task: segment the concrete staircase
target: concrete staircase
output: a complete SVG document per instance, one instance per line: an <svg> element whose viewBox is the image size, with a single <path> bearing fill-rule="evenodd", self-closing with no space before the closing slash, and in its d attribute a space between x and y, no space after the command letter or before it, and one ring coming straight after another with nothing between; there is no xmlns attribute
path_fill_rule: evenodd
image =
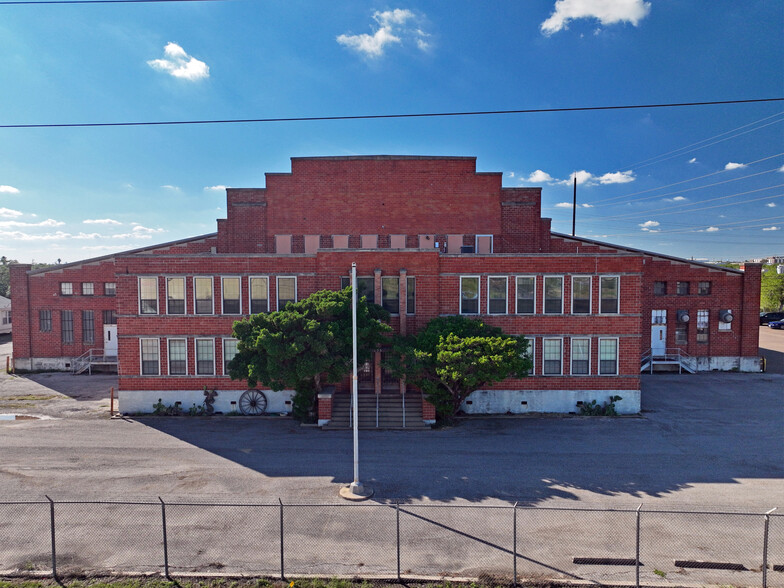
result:
<svg viewBox="0 0 784 588"><path fill-rule="evenodd" d="M359 414L359 429L403 429L422 430L431 428L422 421L422 399L420 393L407 393L404 398L399 392L379 394L371 393L363 393L358 396ZM323 427L325 430L348 429L352 424L350 418L351 396L347 393L336 393L333 397L333 404L332 417L329 424Z"/></svg>

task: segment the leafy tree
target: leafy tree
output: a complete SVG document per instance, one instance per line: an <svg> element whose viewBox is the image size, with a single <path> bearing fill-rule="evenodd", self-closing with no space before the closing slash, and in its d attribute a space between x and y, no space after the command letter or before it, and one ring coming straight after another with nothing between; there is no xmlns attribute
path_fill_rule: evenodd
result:
<svg viewBox="0 0 784 588"><path fill-rule="evenodd" d="M10 297L10 270L9 266L12 264L18 263L18 261L12 259L8 259L6 256L0 257L0 296Z"/></svg>
<svg viewBox="0 0 784 588"><path fill-rule="evenodd" d="M274 390L294 389L293 410L294 416L301 419L311 418L315 398L325 384L338 382L352 370L352 334L351 287L338 291L321 290L300 301L287 304L285 310L269 313L258 314L234 323L233 332L238 341L238 353L228 366L231 379L246 379L251 387L260 382ZM391 328L381 320L388 320L389 314L377 305L369 304L363 296L357 304L358 363L365 363Z"/></svg>
<svg viewBox="0 0 784 588"><path fill-rule="evenodd" d="M396 339L395 350L385 367L400 376L405 375L410 383L422 390L426 397L435 407L440 418L448 420L455 415L466 398L475 390L510 377L525 377L532 366L527 354L528 343L524 337L504 334L500 328L487 325L480 321L459 316L433 318L416 336Z"/></svg>
<svg viewBox="0 0 784 588"><path fill-rule="evenodd" d="M768 265L763 268L763 272L761 278L761 294L760 309L766 311L777 311L784 307L784 274L776 274L776 265Z"/></svg>

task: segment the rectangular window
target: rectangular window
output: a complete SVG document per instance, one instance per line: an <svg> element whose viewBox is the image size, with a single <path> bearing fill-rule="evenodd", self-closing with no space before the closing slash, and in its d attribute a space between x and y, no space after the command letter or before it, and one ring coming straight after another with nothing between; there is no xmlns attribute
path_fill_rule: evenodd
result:
<svg viewBox="0 0 784 588"><path fill-rule="evenodd" d="M382 307L390 313L393 314L399 314L399 306L400 302L399 297L399 277L381 277L382 295Z"/></svg>
<svg viewBox="0 0 784 588"><path fill-rule="evenodd" d="M102 316L102 321L104 325L111 324L117 324L117 315L115 310L104 310Z"/></svg>
<svg viewBox="0 0 784 588"><path fill-rule="evenodd" d="M375 281L373 277L357 277L357 296L358 300L363 296L365 296L368 303L375 303ZM351 277L341 277L341 290L351 285Z"/></svg>
<svg viewBox="0 0 784 588"><path fill-rule="evenodd" d="M82 310L82 325L83 343L88 344L93 344L95 340L95 331L94 310Z"/></svg>
<svg viewBox="0 0 784 588"><path fill-rule="evenodd" d="M223 314L241 314L240 291L240 277L224 277L222 280L222 310Z"/></svg>
<svg viewBox="0 0 784 588"><path fill-rule="evenodd" d="M697 334L696 339L697 343L708 343L709 310L698 310L697 313L697 322L696 320Z"/></svg>
<svg viewBox="0 0 784 588"><path fill-rule="evenodd" d="M416 300L416 282L414 277L407 277L407 290L406 313L410 315L415 314Z"/></svg>
<svg viewBox="0 0 784 588"><path fill-rule="evenodd" d="M253 314L265 313L269 311L269 304L268 297L269 293L268 286L268 277L249 277L250 295L250 313Z"/></svg>
<svg viewBox="0 0 784 588"><path fill-rule="evenodd" d="M159 358L159 339L140 339L141 373L143 375L159 375L160 371Z"/></svg>
<svg viewBox="0 0 784 588"><path fill-rule="evenodd" d="M74 342L73 317L73 311L69 310L63 310L61 313L61 337L62 343L70 344Z"/></svg>
<svg viewBox="0 0 784 588"><path fill-rule="evenodd" d="M572 276L572 314L590 314L591 310L591 286L592 278L589 276Z"/></svg>
<svg viewBox="0 0 784 588"><path fill-rule="evenodd" d="M68 296L73 295L73 283L69 282L60 282L60 294L64 296Z"/></svg>
<svg viewBox="0 0 784 588"><path fill-rule="evenodd" d="M507 277L488 277L488 314L507 314L507 291L508 285Z"/></svg>
<svg viewBox="0 0 784 588"><path fill-rule="evenodd" d="M667 281L655 281L653 285L653 291L654 295L667 295Z"/></svg>
<svg viewBox="0 0 784 588"><path fill-rule="evenodd" d="M706 296L711 294L711 281L699 281L698 284L698 294L702 296Z"/></svg>
<svg viewBox="0 0 784 588"><path fill-rule="evenodd" d="M686 324L679 323L676 327L675 334L675 343L679 345L688 345L688 332Z"/></svg>
<svg viewBox="0 0 784 588"><path fill-rule="evenodd" d="M143 277L139 279L139 294L140 314L158 314L158 280L154 277Z"/></svg>
<svg viewBox="0 0 784 588"><path fill-rule="evenodd" d="M229 370L228 366L230 361L235 357L238 351L237 347L238 339L223 339L223 371L224 375L229 375Z"/></svg>
<svg viewBox="0 0 784 588"><path fill-rule="evenodd" d="M526 356L531 362L531 367L528 372L529 376L535 373L535 338L526 337L527 344Z"/></svg>
<svg viewBox="0 0 784 588"><path fill-rule="evenodd" d="M488 254L493 253L493 235L476 235L475 240L475 250L477 254Z"/></svg>
<svg viewBox="0 0 784 588"><path fill-rule="evenodd" d="M666 318L667 312L665 308L660 310L652 310L651 324L666 324Z"/></svg>
<svg viewBox="0 0 784 588"><path fill-rule="evenodd" d="M563 312L563 277L544 277L545 301L544 312L548 314L559 314Z"/></svg>
<svg viewBox="0 0 784 588"><path fill-rule="evenodd" d="M185 339L168 339L168 346L169 375L187 375L187 343Z"/></svg>
<svg viewBox="0 0 784 588"><path fill-rule="evenodd" d="M535 314L535 277L531 276L518 276L516 279L516 314Z"/></svg>
<svg viewBox="0 0 784 588"><path fill-rule="evenodd" d="M599 375L618 375L618 339L599 338Z"/></svg>
<svg viewBox="0 0 784 588"><path fill-rule="evenodd" d="M89 296L95 295L94 294L94 283L90 282L84 282L81 284L82 288L82 295Z"/></svg>
<svg viewBox="0 0 784 588"><path fill-rule="evenodd" d="M562 339L543 339L543 373L546 375L562 375Z"/></svg>
<svg viewBox="0 0 784 588"><path fill-rule="evenodd" d="M296 293L296 277L277 277L277 303L278 301L277 310L284 310L286 305L290 302L296 302L297 298Z"/></svg>
<svg viewBox="0 0 784 588"><path fill-rule="evenodd" d="M214 310L213 305L213 279L210 277L194 277L195 314L213 314Z"/></svg>
<svg viewBox="0 0 784 588"><path fill-rule="evenodd" d="M619 276L611 277L600 277L600 313L605 314L615 314L619 313Z"/></svg>
<svg viewBox="0 0 784 588"><path fill-rule="evenodd" d="M42 332L52 332L52 310L39 310L39 330Z"/></svg>
<svg viewBox="0 0 784 588"><path fill-rule="evenodd" d="M177 277L173 278L167 278L166 282L167 290L167 314L185 314L185 278L181 277Z"/></svg>
<svg viewBox="0 0 784 588"><path fill-rule="evenodd" d="M690 283L686 281L678 281L676 288L677 295L689 295L690 291Z"/></svg>
<svg viewBox="0 0 784 588"><path fill-rule="evenodd" d="M104 286L104 295L109 296L115 296L116 294L116 283L111 282L113 283L105 283Z"/></svg>
<svg viewBox="0 0 784 588"><path fill-rule="evenodd" d="M460 276L460 314L479 314L479 276Z"/></svg>
<svg viewBox="0 0 784 588"><path fill-rule="evenodd" d="M590 373L589 367L590 361L590 338L571 338L571 375L586 375Z"/></svg>
<svg viewBox="0 0 784 588"><path fill-rule="evenodd" d="M214 343L213 339L196 339L196 358L197 362L196 371L197 375L214 375L215 371L214 358Z"/></svg>

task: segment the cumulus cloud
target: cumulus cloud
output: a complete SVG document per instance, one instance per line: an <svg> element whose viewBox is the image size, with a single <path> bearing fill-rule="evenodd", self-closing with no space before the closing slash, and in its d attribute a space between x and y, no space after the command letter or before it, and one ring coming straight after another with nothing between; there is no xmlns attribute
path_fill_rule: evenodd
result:
<svg viewBox="0 0 784 588"><path fill-rule="evenodd" d="M719 231L719 228L714 226L710 226L703 231L708 232L715 232Z"/></svg>
<svg viewBox="0 0 784 588"><path fill-rule="evenodd" d="M658 221L651 220L639 224L642 231L649 232L657 232L660 230L655 228L661 225Z"/></svg>
<svg viewBox="0 0 784 588"><path fill-rule="evenodd" d="M100 238L102 236L97 233L83 233L73 234L61 231L57 231L53 233L36 234L32 234L20 231L0 231L0 237L21 241L51 241L68 239L85 240Z"/></svg>
<svg viewBox="0 0 784 588"><path fill-rule="evenodd" d="M530 183L551 183L555 181L553 177L549 174L543 171L544 170L537 169L527 177L524 181Z"/></svg>
<svg viewBox="0 0 784 588"><path fill-rule="evenodd" d="M650 13L651 3L640 0L556 0L553 13L540 25L540 29L543 34L549 36L564 29L568 29L569 22L578 19L597 19L603 26L623 22L628 22L635 26Z"/></svg>
<svg viewBox="0 0 784 588"><path fill-rule="evenodd" d="M761 229L764 231L776 231L781 230L781 227L777 226L773 226L765 228Z"/></svg>
<svg viewBox="0 0 784 588"><path fill-rule="evenodd" d="M556 209L557 208L566 208L570 209L573 208L573 203L569 202L562 202L555 204ZM577 207L580 208L589 208L593 207L593 205L585 203L581 204L578 204Z"/></svg>
<svg viewBox="0 0 784 588"><path fill-rule="evenodd" d="M0 185L0 193L9 194L17 194L21 191L20 190L12 186L8 185Z"/></svg>
<svg viewBox="0 0 784 588"><path fill-rule="evenodd" d="M206 191L225 191L228 187L229 186L221 185L217 185L213 186L205 186L204 189Z"/></svg>
<svg viewBox="0 0 784 588"><path fill-rule="evenodd" d="M121 225L122 223L113 219L107 218L105 219L88 219L82 220L83 224L93 224L114 225Z"/></svg>
<svg viewBox="0 0 784 588"><path fill-rule="evenodd" d="M138 235L143 234L147 234L160 233L165 231L161 228L153 229L155 228L148 228L138 224L131 230Z"/></svg>
<svg viewBox="0 0 784 588"><path fill-rule="evenodd" d="M61 226L65 224L64 222L53 220L55 219L47 219L37 223L29 223L21 221L0 221L0 227L6 227L4 228L15 227L52 227Z"/></svg>
<svg viewBox="0 0 784 588"><path fill-rule="evenodd" d="M377 11L373 14L373 18L376 22L376 30L371 34L364 33L355 35L343 34L337 36L336 41L340 44L359 53L368 58L377 58L382 56L389 45L396 44L413 43L419 50L425 51L430 48L429 35L419 27L409 28L409 22L419 20L411 10L398 8L393 10Z"/></svg>
<svg viewBox="0 0 784 588"><path fill-rule="evenodd" d="M689 164L693 164L697 162L697 161L696 157L694 157L689 160L688 161Z"/></svg>
<svg viewBox="0 0 784 588"><path fill-rule="evenodd" d="M747 167L747 165L742 163L728 162L725 166L724 170L730 170L741 169Z"/></svg>
<svg viewBox="0 0 784 588"><path fill-rule="evenodd" d="M685 197L681 196L675 196L677 197L669 198L664 198L663 201L666 202L683 202L689 200Z"/></svg>
<svg viewBox="0 0 784 588"><path fill-rule="evenodd" d="M610 173L606 173L598 178L599 183L604 184L619 184L633 182L635 179L633 171L629 170L627 171Z"/></svg>
<svg viewBox="0 0 784 588"><path fill-rule="evenodd" d="M173 185L163 185L160 187L175 192L179 192L181 191L180 187Z"/></svg>
<svg viewBox="0 0 784 588"><path fill-rule="evenodd" d="M16 218L22 216L22 212L6 208L0 208L0 217L9 218Z"/></svg>
<svg viewBox="0 0 784 588"><path fill-rule="evenodd" d="M784 166L783 164L781 168L780 167L778 171L784 173Z"/></svg>
<svg viewBox="0 0 784 588"><path fill-rule="evenodd" d="M195 58L187 54L181 46L170 41L164 48L164 58L147 61L148 65L155 70L167 73L174 77L190 81L195 81L209 77L209 67L206 63Z"/></svg>

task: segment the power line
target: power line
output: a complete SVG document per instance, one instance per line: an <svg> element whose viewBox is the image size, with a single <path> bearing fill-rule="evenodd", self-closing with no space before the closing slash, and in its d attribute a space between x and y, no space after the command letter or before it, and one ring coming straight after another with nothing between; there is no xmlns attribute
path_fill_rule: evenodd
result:
<svg viewBox="0 0 784 588"><path fill-rule="evenodd" d="M443 117L521 114L573 112L621 110L656 108L689 107L700 106L776 102L784 101L784 97L769 98L697 102L647 104L536 109L495 110L481 111L390 114L299 117L281 117L238 119L192 120L178 121L145 121L123 122L87 123L23 124L0 124L0 128L10 129L17 128L63 128L86 127L116 127L182 125L227 124L332 121Z"/></svg>
<svg viewBox="0 0 784 588"><path fill-rule="evenodd" d="M729 206L745 205L746 204L763 200L769 200L777 198L781 198L784 194L779 194L738 202L722 204L704 207L694 208L687 210L676 210L658 209L667 211L661 212L657 210L653 211L646 211L642 214L648 215L655 213L659 216L674 214L688 214L699 211ZM782 187L784 184L774 186L716 198L703 201L700 203L690 203L682 206L692 206L696 204L729 198L756 192ZM615 217L607 217L608 219L619 218L625 218L641 213L634 213L636 214L618 215Z"/></svg>

